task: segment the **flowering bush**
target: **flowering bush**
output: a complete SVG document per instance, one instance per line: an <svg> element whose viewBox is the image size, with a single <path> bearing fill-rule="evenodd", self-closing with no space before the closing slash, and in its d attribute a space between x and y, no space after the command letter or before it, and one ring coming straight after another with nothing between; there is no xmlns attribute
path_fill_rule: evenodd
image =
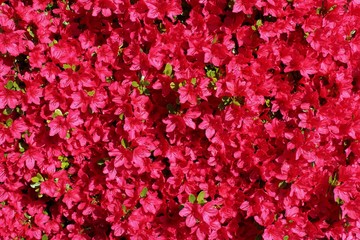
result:
<svg viewBox="0 0 360 240"><path fill-rule="evenodd" d="M244 239L360 239L360 107L360 37L357 33L360 19L360 0L319 0L311 1L289 0L84 0L75 1L26 0L0 1L0 239L7 239Z"/></svg>

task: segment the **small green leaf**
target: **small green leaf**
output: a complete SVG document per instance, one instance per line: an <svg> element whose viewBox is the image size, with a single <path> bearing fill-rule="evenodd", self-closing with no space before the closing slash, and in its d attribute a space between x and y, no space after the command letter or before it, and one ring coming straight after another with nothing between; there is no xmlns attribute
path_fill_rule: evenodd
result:
<svg viewBox="0 0 360 240"><path fill-rule="evenodd" d="M169 63L168 62L165 66L165 68L163 72L164 74L170 77L172 74L172 69L173 71L171 64Z"/></svg>
<svg viewBox="0 0 360 240"><path fill-rule="evenodd" d="M218 35L216 33L212 41L212 45L213 44L217 43L218 39Z"/></svg>
<svg viewBox="0 0 360 240"><path fill-rule="evenodd" d="M205 204L206 202L204 199L205 195L205 191L201 191L198 195L197 198L197 202L200 204Z"/></svg>
<svg viewBox="0 0 360 240"><path fill-rule="evenodd" d="M31 189L32 188L36 188L42 184L39 182L35 182L37 183L30 184Z"/></svg>
<svg viewBox="0 0 360 240"><path fill-rule="evenodd" d="M64 70L69 69L73 67L69 64L63 64L63 69L66 69Z"/></svg>
<svg viewBox="0 0 360 240"><path fill-rule="evenodd" d="M136 88L140 87L139 86L138 82L134 81L132 81L132 86Z"/></svg>
<svg viewBox="0 0 360 240"><path fill-rule="evenodd" d="M58 44L58 41L54 39L50 44L49 42L49 47L52 47L56 44Z"/></svg>
<svg viewBox="0 0 360 240"><path fill-rule="evenodd" d="M63 162L62 161L61 166L62 169L66 169L71 165L67 162Z"/></svg>
<svg viewBox="0 0 360 240"><path fill-rule="evenodd" d="M11 90L13 88L13 84L14 82L10 80L10 82L9 80L5 86L5 88Z"/></svg>
<svg viewBox="0 0 360 240"><path fill-rule="evenodd" d="M334 10L337 6L338 5L333 5L333 6L329 8L328 12L330 12Z"/></svg>
<svg viewBox="0 0 360 240"><path fill-rule="evenodd" d="M45 233L42 237L42 240L48 240L48 237Z"/></svg>
<svg viewBox="0 0 360 240"><path fill-rule="evenodd" d="M257 30L256 26L252 25L251 28L254 32L255 31Z"/></svg>
<svg viewBox="0 0 360 240"><path fill-rule="evenodd" d="M146 197L148 190L148 188L146 187L144 187L140 194L141 199L142 198Z"/></svg>
<svg viewBox="0 0 360 240"><path fill-rule="evenodd" d="M105 160L104 159L100 159L97 163L100 167L101 166L105 164Z"/></svg>
<svg viewBox="0 0 360 240"><path fill-rule="evenodd" d="M26 149L23 147L21 142L20 141L18 145L19 147L19 152L23 153L23 151L24 153Z"/></svg>
<svg viewBox="0 0 360 240"><path fill-rule="evenodd" d="M235 98L234 100L233 98L232 103L237 106L241 106L241 105Z"/></svg>
<svg viewBox="0 0 360 240"><path fill-rule="evenodd" d="M150 84L150 82L145 80L145 81L142 82L142 85L145 86L149 86Z"/></svg>
<svg viewBox="0 0 360 240"><path fill-rule="evenodd" d="M194 203L196 199L195 195L191 194L190 194L188 199L190 203Z"/></svg>
<svg viewBox="0 0 360 240"><path fill-rule="evenodd" d="M257 28L263 25L261 18L260 20L259 18L256 22L256 26Z"/></svg>
<svg viewBox="0 0 360 240"><path fill-rule="evenodd" d="M124 214L127 214L128 212L128 210L125 205L122 205L122 210Z"/></svg>
<svg viewBox="0 0 360 240"><path fill-rule="evenodd" d="M24 215L27 219L31 220L30 219L33 217L27 213L24 213Z"/></svg>
<svg viewBox="0 0 360 240"><path fill-rule="evenodd" d="M170 88L173 89L177 88L176 87L176 83L172 82L170 84Z"/></svg>
<svg viewBox="0 0 360 240"><path fill-rule="evenodd" d="M124 113L123 113L119 115L119 119L122 120L124 120Z"/></svg>
<svg viewBox="0 0 360 240"><path fill-rule="evenodd" d="M37 183L41 180L36 176L34 177L32 177L31 180L32 182Z"/></svg>
<svg viewBox="0 0 360 240"><path fill-rule="evenodd" d="M288 240L289 238L288 234L287 236L286 234L283 238L283 240Z"/></svg>
<svg viewBox="0 0 360 240"><path fill-rule="evenodd" d="M30 26L28 26L27 29L28 32L31 37L34 38L35 36L35 35L32 30L32 27Z"/></svg>
<svg viewBox="0 0 360 240"><path fill-rule="evenodd" d="M332 186L337 186L338 182L337 178L337 174L335 172L334 176L330 176L329 179L329 184Z"/></svg>
<svg viewBox="0 0 360 240"><path fill-rule="evenodd" d="M282 189L286 187L287 186L287 182L286 181L282 181L278 184L278 188L281 188Z"/></svg>
<svg viewBox="0 0 360 240"><path fill-rule="evenodd" d="M316 14L319 15L320 15L321 11L322 13L322 8L320 7L319 6L316 10ZM288 2L290 1L288 0L287 0Z"/></svg>
<svg viewBox="0 0 360 240"><path fill-rule="evenodd" d="M56 118L58 116L63 116L63 114L61 110L60 109L56 109L52 115L53 118Z"/></svg>
<svg viewBox="0 0 360 240"><path fill-rule="evenodd" d="M20 91L18 90L22 90L21 89L16 81L14 81L13 84L13 90Z"/></svg>
<svg viewBox="0 0 360 240"><path fill-rule="evenodd" d="M87 95L93 97L95 94L95 90L94 90L87 92Z"/></svg>
<svg viewBox="0 0 360 240"><path fill-rule="evenodd" d="M342 199L338 198L337 197L335 202L339 205L345 204L344 203L344 201Z"/></svg>
<svg viewBox="0 0 360 240"><path fill-rule="evenodd" d="M4 109L3 112L4 115L9 115L14 111L10 108L8 107Z"/></svg>
<svg viewBox="0 0 360 240"><path fill-rule="evenodd" d="M268 107L272 106L271 105L271 100L270 99L266 99L265 101L265 105Z"/></svg>
<svg viewBox="0 0 360 240"><path fill-rule="evenodd" d="M5 124L7 127L11 127L13 123L13 120L10 118L6 120Z"/></svg>
<svg viewBox="0 0 360 240"><path fill-rule="evenodd" d="M36 176L39 180L40 181L44 181L44 180L43 176L39 173L38 172Z"/></svg>
<svg viewBox="0 0 360 240"><path fill-rule="evenodd" d="M196 78L192 78L191 81L192 84L195 85L196 85L197 79Z"/></svg>
<svg viewBox="0 0 360 240"><path fill-rule="evenodd" d="M122 139L121 140L121 144L125 149L128 148L128 143L124 138Z"/></svg>

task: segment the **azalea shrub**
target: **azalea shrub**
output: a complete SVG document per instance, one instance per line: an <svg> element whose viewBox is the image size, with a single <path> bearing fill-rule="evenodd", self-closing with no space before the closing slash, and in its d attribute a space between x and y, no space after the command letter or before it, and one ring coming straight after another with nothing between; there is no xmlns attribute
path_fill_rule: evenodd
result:
<svg viewBox="0 0 360 240"><path fill-rule="evenodd" d="M354 0L113 0L23 0L1 1L0 10L0 239L134 239L258 239L360 239L360 93L360 37L357 33L360 20L360 0Z"/></svg>

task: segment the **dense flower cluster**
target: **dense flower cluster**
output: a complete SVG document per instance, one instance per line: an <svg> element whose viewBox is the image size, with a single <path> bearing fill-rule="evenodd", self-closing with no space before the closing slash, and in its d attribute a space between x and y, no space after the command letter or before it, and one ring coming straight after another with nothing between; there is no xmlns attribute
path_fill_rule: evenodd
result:
<svg viewBox="0 0 360 240"><path fill-rule="evenodd" d="M131 239L135 240L160 239L360 239L360 37L357 33L360 20L360 0L355 0L60 0L9 0L0 4L0 239Z"/></svg>

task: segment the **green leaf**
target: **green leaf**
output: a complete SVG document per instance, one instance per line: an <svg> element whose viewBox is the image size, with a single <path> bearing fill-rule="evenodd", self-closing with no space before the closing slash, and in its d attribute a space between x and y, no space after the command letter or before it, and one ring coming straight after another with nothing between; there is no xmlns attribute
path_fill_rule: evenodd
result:
<svg viewBox="0 0 360 240"><path fill-rule="evenodd" d="M119 116L120 121L121 120L124 120L124 113L121 113Z"/></svg>
<svg viewBox="0 0 360 240"><path fill-rule="evenodd" d="M289 238L288 234L287 236L286 234L283 238L283 240L288 240Z"/></svg>
<svg viewBox="0 0 360 240"><path fill-rule="evenodd" d="M95 95L95 90L93 90L88 92L87 91L87 95L92 97L93 96Z"/></svg>
<svg viewBox="0 0 360 240"><path fill-rule="evenodd" d="M63 114L61 110L60 109L56 109L52 115L53 118L56 118L58 116L63 116Z"/></svg>
<svg viewBox="0 0 360 240"><path fill-rule="evenodd" d="M39 173L38 172L36 176L40 181L44 181L44 180L43 176Z"/></svg>
<svg viewBox="0 0 360 240"><path fill-rule="evenodd" d="M146 187L144 187L140 194L141 199L142 198L146 197L148 190L148 188Z"/></svg>
<svg viewBox="0 0 360 240"><path fill-rule="evenodd" d="M125 205L122 205L122 210L124 214L127 214L128 212L128 210Z"/></svg>
<svg viewBox="0 0 360 240"><path fill-rule="evenodd" d="M198 195L197 198L197 202L200 204L205 204L206 202L204 199L205 195L205 191L201 191Z"/></svg>
<svg viewBox="0 0 360 240"><path fill-rule="evenodd" d="M105 164L105 160L104 159L100 159L97 163L100 167L101 166Z"/></svg>
<svg viewBox="0 0 360 240"><path fill-rule="evenodd" d="M24 213L24 215L27 219L31 219L33 217L27 213Z"/></svg>
<svg viewBox="0 0 360 240"><path fill-rule="evenodd" d="M10 82L9 80L5 86L5 88L11 90L13 88L13 84L14 82L10 80Z"/></svg>
<svg viewBox="0 0 360 240"><path fill-rule="evenodd" d="M328 12L330 12L334 10L337 6L338 5L333 5L333 6L329 8Z"/></svg>
<svg viewBox="0 0 360 240"><path fill-rule="evenodd" d="M4 109L3 112L4 115L9 115L14 111L10 108L8 107Z"/></svg>
<svg viewBox="0 0 360 240"><path fill-rule="evenodd" d="M235 98L234 100L233 98L232 103L237 106L241 106L241 105Z"/></svg>
<svg viewBox="0 0 360 240"><path fill-rule="evenodd" d="M67 162L61 162L61 167L62 169L66 169L71 165Z"/></svg>
<svg viewBox="0 0 360 240"><path fill-rule="evenodd" d="M37 183L41 180L36 176L34 177L32 177L31 180L32 182Z"/></svg>
<svg viewBox="0 0 360 240"><path fill-rule="evenodd" d="M172 75L172 71L173 71L172 67L170 63L167 63L165 66L165 68L163 72L164 74L170 77Z"/></svg>
<svg viewBox="0 0 360 240"><path fill-rule="evenodd" d="M257 28L263 25L261 18L260 20L259 18L256 22L256 26Z"/></svg>
<svg viewBox="0 0 360 240"><path fill-rule="evenodd" d="M21 142L19 142L18 147L19 145L19 150L21 153L25 152L26 149L23 147L23 143Z"/></svg>
<svg viewBox="0 0 360 240"><path fill-rule="evenodd" d="M140 87L139 86L138 82L134 81L132 81L132 86L136 88Z"/></svg>
<svg viewBox="0 0 360 240"><path fill-rule="evenodd" d="M337 179L337 175L335 172L334 176L330 176L329 179L329 184L332 186L337 186L338 182Z"/></svg>
<svg viewBox="0 0 360 240"><path fill-rule="evenodd" d="M30 185L31 188L36 188L42 184L39 182L31 184Z"/></svg>
<svg viewBox="0 0 360 240"><path fill-rule="evenodd" d="M10 118L6 120L5 124L7 127L11 127L13 123L13 120Z"/></svg>
<svg viewBox="0 0 360 240"><path fill-rule="evenodd" d="M344 201L341 199L337 197L335 201L338 205L340 205L344 204Z"/></svg>
<svg viewBox="0 0 360 240"><path fill-rule="evenodd" d="M70 64L63 64L63 69L66 69L64 70L69 69L72 67Z"/></svg>
<svg viewBox="0 0 360 240"><path fill-rule="evenodd" d="M282 181L278 184L278 188L281 188L282 189L286 187L287 186L287 182L286 181Z"/></svg>
<svg viewBox="0 0 360 240"><path fill-rule="evenodd" d="M177 88L176 87L176 83L172 82L170 84L170 88L173 89Z"/></svg>
<svg viewBox="0 0 360 240"><path fill-rule="evenodd" d="M58 43L58 41L57 40L53 40L52 42L48 44L50 46L48 47L53 47L54 45Z"/></svg>
<svg viewBox="0 0 360 240"><path fill-rule="evenodd" d="M32 30L32 27L30 26L28 26L27 29L28 32L31 37L34 38L35 36L35 35Z"/></svg>
<svg viewBox="0 0 360 240"><path fill-rule="evenodd" d="M121 144L125 149L128 148L128 143L124 138L122 139L121 140Z"/></svg>
<svg viewBox="0 0 360 240"><path fill-rule="evenodd" d="M270 99L266 99L265 102L266 106L269 107L271 106L271 100Z"/></svg>
<svg viewBox="0 0 360 240"><path fill-rule="evenodd" d="M22 90L21 89L16 81L14 81L13 84L13 90L20 91L18 90Z"/></svg>
<svg viewBox="0 0 360 240"><path fill-rule="evenodd" d="M197 79L196 78L192 78L191 81L192 84L195 85L196 85Z"/></svg>
<svg viewBox="0 0 360 240"><path fill-rule="evenodd" d="M212 44L214 44L218 42L218 36L216 33L212 41Z"/></svg>
<svg viewBox="0 0 360 240"><path fill-rule="evenodd" d="M190 204L191 203L194 203L196 199L195 195L191 194L190 194L188 199L189 199Z"/></svg>
<svg viewBox="0 0 360 240"><path fill-rule="evenodd" d="M48 240L48 237L45 233L42 237L42 240Z"/></svg>

